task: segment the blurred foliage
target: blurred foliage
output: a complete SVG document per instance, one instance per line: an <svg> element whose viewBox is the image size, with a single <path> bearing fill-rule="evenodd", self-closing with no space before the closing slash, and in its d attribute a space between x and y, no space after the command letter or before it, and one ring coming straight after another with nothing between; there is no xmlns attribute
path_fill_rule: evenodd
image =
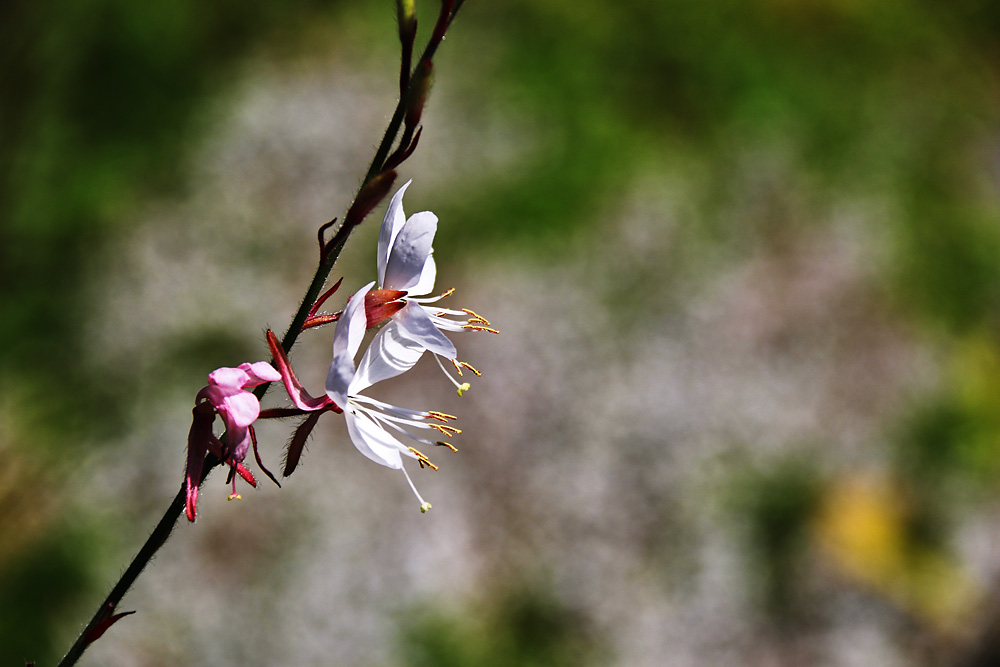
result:
<svg viewBox="0 0 1000 667"><path fill-rule="evenodd" d="M189 0L159 4L130 3L123 0L73 0L42 3L0 2L0 285L0 382L5 386L2 409L19 420L5 425L2 446L8 468L29 452L35 466L43 456L58 464L122 428L135 378L113 377L86 364L78 332L89 311L81 275L91 256L119 226L129 224L140 201L151 196L178 191L182 184L178 168L188 142L201 130L199 119L206 101L224 91L236 64L263 40L278 42L300 33L304 24L339 4L314 0L197 3ZM53 624L89 586L87 550L80 550L80 536L52 524L42 539L22 541L19 556L0 570L0 642L5 662L24 657L54 663ZM22 524L34 523L39 504L23 506ZM68 474L70 465L47 468L52 476Z"/></svg>
<svg viewBox="0 0 1000 667"><path fill-rule="evenodd" d="M803 583L807 571L804 561L809 553L811 525L818 508L822 489L822 481L813 466L803 460L780 460L766 470L750 470L737 474L730 491L732 510L742 529L746 531L750 547L749 553L751 570L757 580L756 591L762 607L774 623L785 624L800 620L804 599Z"/></svg>
<svg viewBox="0 0 1000 667"><path fill-rule="evenodd" d="M206 100L223 92L236 63L262 40L282 40L300 32L304 23L337 4L316 0L195 3L187 0L148 6L117 0L90 0L46 3L14 2L0 4L0 193L0 322L0 379L21 384L25 403L38 405L37 424L55 422L80 434L93 427L114 429L127 387L97 380L93 369L81 368L78 329L88 310L78 277L90 256L118 225L128 224L142 199L181 187L178 167L185 148L200 129L198 119Z"/></svg>
<svg viewBox="0 0 1000 667"><path fill-rule="evenodd" d="M701 232L723 245L745 240L747 231L736 228L732 203L739 198L747 175L736 172L743 155L761 143L791 147L799 162L794 167L814 180L811 200L836 202L850 197L888 197L897 217L883 221L897 244L897 261L884 270L899 294L899 306L947 327L964 328L997 318L1000 229L995 223L997 125L995 54L1000 46L1000 10L988 2L940 3L918 0L872 3L832 1L720 0L708 5L671 0L663 2L509 2L500 7L469 5L466 20L487 19L504 51L475 64L486 71L476 80L489 89L475 96L517 105L543 128L531 153L518 161L518 168L479 193L472 187L444 215L479 221L450 234L451 243L515 244L529 239L550 252L583 227L600 235L601 207L615 211L615 199L641 174L697 154L708 174L702 202ZM485 26L476 24L463 39L476 39Z"/></svg>
<svg viewBox="0 0 1000 667"><path fill-rule="evenodd" d="M415 610L408 614L402 628L398 664L413 667L463 667L469 665L484 667L504 667L510 665L522 665L526 667L564 667L606 664L606 651L597 632L583 615L560 603L541 585L499 594L479 613L447 613L430 608Z"/></svg>
<svg viewBox="0 0 1000 667"><path fill-rule="evenodd" d="M34 659L38 665L54 665L61 655L64 627L54 624L68 613L77 611L75 604L82 590L86 590L96 583L91 580L90 565L95 555L95 535L86 533L81 526L62 522L49 527L42 538L33 542L13 559L5 562L0 570L0 655L6 665Z"/></svg>
<svg viewBox="0 0 1000 667"><path fill-rule="evenodd" d="M976 589L971 578L944 545L927 533L920 497L909 494L892 480L869 474L852 474L833 481L825 489L822 506L815 521L817 541L827 556L840 570L890 601L908 616L917 619L928 629L943 636L951 635L966 628L979 607L983 592Z"/></svg>

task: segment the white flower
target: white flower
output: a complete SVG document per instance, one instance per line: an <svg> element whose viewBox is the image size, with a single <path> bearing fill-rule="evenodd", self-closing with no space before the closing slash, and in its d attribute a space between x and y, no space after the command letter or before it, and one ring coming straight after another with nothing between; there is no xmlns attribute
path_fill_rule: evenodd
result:
<svg viewBox="0 0 1000 667"><path fill-rule="evenodd" d="M439 364L444 368L437 356L451 360L461 377L463 366L479 376L478 371L465 363L457 361L456 348L442 331L457 332L467 330L477 330L497 333L486 319L470 310L455 310L429 306L454 291L437 296L425 296L433 292L436 275L436 267L432 247L438 219L432 212L423 211L406 218L402 206L403 195L412 181L408 181L392 197L380 229L377 260L379 294L395 292L394 297L405 304L391 316L391 322L382 329L374 343L385 362L376 368L371 383L403 372L414 365L425 349L434 353ZM445 372L461 393L469 387L468 383L461 384ZM367 325L372 326L378 323L369 321Z"/></svg>
<svg viewBox="0 0 1000 667"><path fill-rule="evenodd" d="M357 292L346 305L337 323L333 341L333 358L326 381L326 393L329 399L342 408L351 439L357 449L370 459L384 466L402 471L421 504L421 512L430 509L430 504L424 501L414 486L402 463L403 456L417 460L421 466L436 468L421 451L403 443L402 438L426 445L443 445L455 450L452 446L415 435L406 429L434 430L449 437L461 431L445 424L456 418L441 412L409 410L363 396L359 393L379 380L397 375L413 365L421 354L413 346L400 343L393 335L386 335L384 328L366 351L356 369L354 359L365 333L367 320L364 305L365 295L375 283L370 283Z"/></svg>

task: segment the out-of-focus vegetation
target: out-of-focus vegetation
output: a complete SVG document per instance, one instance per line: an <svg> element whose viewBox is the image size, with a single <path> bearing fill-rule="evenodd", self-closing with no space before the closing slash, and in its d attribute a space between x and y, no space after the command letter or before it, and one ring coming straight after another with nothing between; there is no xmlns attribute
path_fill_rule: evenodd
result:
<svg viewBox="0 0 1000 667"><path fill-rule="evenodd" d="M47 521L45 535L34 535L35 514L48 514L49 497L73 467L72 460L122 430L135 378L88 366L81 348L80 330L92 307L80 276L90 257L133 219L144 199L179 189L178 169L185 150L202 129L206 102L222 92L240 60L264 40L288 40L301 31L305 22L329 12L334 3L305 0L289 2L259 1L203 4L183 1L149 6L114 0L48 3L12 2L0 5L0 286L0 382L4 387L0 410L5 416L0 443L5 459L3 496L9 509L0 520L0 533L17 546L0 554L0 586L7 620L0 624L4 661L23 656L49 665L59 647L45 642L61 611L82 592L95 593L87 574L87 536L66 521ZM25 475L44 466L49 474Z"/></svg>
<svg viewBox="0 0 1000 667"><path fill-rule="evenodd" d="M645 311L675 306L678 280L709 276L750 257L787 254L797 236L866 206L867 233L887 249L869 273L881 316L933 350L945 375L932 394L915 398L914 408L884 424L884 441L871 443L875 472L859 473L847 462L776 456L771 467L727 476L724 511L747 548L747 594L761 606L766 629L801 628L812 623L814 562L829 562L859 587L899 608L930 635L950 638L977 602L951 544L964 512L998 502L1000 449L1000 5L990 1L730 0L696 3L673 0L515 0L499 3L469 0L439 56L439 77L454 80L456 114L507 114L521 151L515 170L467 170L455 196L434 207L443 220L475 220L440 235L438 253L509 256L511 262L543 263L607 241L608 222L622 215L622 197L637 185L680 172L694 189L661 267L616 271L592 296L620 321L640 322ZM93 306L84 278L91 257L133 224L146 199L183 195L182 160L212 128L208 106L226 95L242 60L266 44L275 60L300 51L302 36L371 36L373 49L392 49L392 7L297 0L157 4L91 1L0 4L0 417L0 497L9 509L0 520L0 645L3 656L53 662L64 612L103 586L89 577L104 527L82 531L70 498L60 497L76 458L128 429L132 379L125 370L89 366L79 333ZM535 597L514 595L471 619L431 613L426 623L403 623L401 664L585 664L589 656L607 657L604 639L581 635L585 623L542 590ZM176 363L208 369L236 342L223 335L184 342ZM434 12L419 2L425 28ZM435 98L424 122L434 126Z"/></svg>

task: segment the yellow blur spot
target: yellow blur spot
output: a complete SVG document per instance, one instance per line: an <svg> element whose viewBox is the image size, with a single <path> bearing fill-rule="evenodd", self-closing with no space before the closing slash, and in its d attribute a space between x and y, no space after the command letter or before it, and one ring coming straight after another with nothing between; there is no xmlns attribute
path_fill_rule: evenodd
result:
<svg viewBox="0 0 1000 667"><path fill-rule="evenodd" d="M874 476L858 476L833 482L827 492L815 525L818 541L836 568L852 578L884 595L901 608L923 619L943 632L956 632L965 627L978 602L973 583L957 562L944 551L914 540L907 532L911 509L904 495L892 481Z"/></svg>

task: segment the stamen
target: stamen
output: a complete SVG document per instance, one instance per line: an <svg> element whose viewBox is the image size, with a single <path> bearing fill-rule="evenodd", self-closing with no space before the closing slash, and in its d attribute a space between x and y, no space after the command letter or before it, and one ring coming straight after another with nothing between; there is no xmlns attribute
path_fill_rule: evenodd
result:
<svg viewBox="0 0 1000 667"><path fill-rule="evenodd" d="M461 384L450 374L442 363L441 363L439 355L435 354L434 358L443 372L449 380L456 386L458 395L462 396L464 392L469 390L472 386L467 382Z"/></svg>
<svg viewBox="0 0 1000 667"><path fill-rule="evenodd" d="M409 450L417 456L417 459L420 466L422 468L426 466L436 471L440 468L431 462L428 457L418 450L412 447L408 447Z"/></svg>
<svg viewBox="0 0 1000 667"><path fill-rule="evenodd" d="M459 451L455 446L450 443L443 441L439 441L434 444L445 447L456 453Z"/></svg>
<svg viewBox="0 0 1000 667"><path fill-rule="evenodd" d="M477 377L481 377L483 374L470 364L466 362L456 362L456 366L460 366L464 367L474 373ZM459 371L459 372L461 376L461 371Z"/></svg>
<svg viewBox="0 0 1000 667"><path fill-rule="evenodd" d="M409 476L405 468L401 468L402 471L411 489L421 503L420 508L421 513L425 513L431 509L431 504L425 501L420 495Z"/></svg>
<svg viewBox="0 0 1000 667"><path fill-rule="evenodd" d="M444 298L451 295L452 294L456 291L456 287L451 287L439 296L438 298Z"/></svg>
<svg viewBox="0 0 1000 667"><path fill-rule="evenodd" d="M462 326L459 328L479 331L483 331L495 334L501 333L497 330L486 326L484 326L473 324L460 325Z"/></svg>
<svg viewBox="0 0 1000 667"><path fill-rule="evenodd" d="M452 437L453 434L459 434L462 432L461 429L445 425L437 424L429 424L429 427L437 430L448 437Z"/></svg>
<svg viewBox="0 0 1000 667"><path fill-rule="evenodd" d="M452 415L436 411L429 411L428 413L430 416L443 422L451 421L457 419L457 417Z"/></svg>
<svg viewBox="0 0 1000 667"><path fill-rule="evenodd" d="M471 316L469 322L489 326L490 322L485 318L470 309L463 308L462 311Z"/></svg>
<svg viewBox="0 0 1000 667"><path fill-rule="evenodd" d="M461 376L462 378L463 374L462 367L461 366L457 359L451 359L451 361L455 368L460 378Z"/></svg>

